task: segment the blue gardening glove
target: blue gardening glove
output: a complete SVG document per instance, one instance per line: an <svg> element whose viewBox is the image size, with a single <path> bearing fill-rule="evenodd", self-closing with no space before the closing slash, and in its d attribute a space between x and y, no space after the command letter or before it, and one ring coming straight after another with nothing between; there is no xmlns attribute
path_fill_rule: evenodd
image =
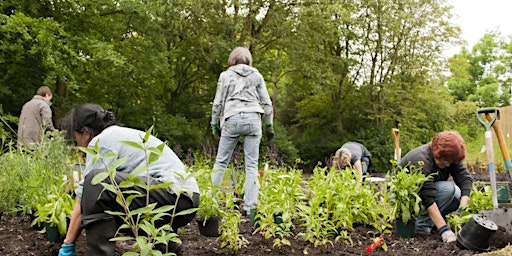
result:
<svg viewBox="0 0 512 256"><path fill-rule="evenodd" d="M212 134L214 138L215 139L219 139L221 135L221 132L216 123L209 123L211 124Z"/></svg>
<svg viewBox="0 0 512 256"><path fill-rule="evenodd" d="M75 244L64 244L60 247L62 248L59 250L58 256L77 256L76 252L76 248Z"/></svg>
<svg viewBox="0 0 512 256"><path fill-rule="evenodd" d="M266 131L265 129L266 135L266 137L268 144L271 144L273 140L274 136L274 132L273 125L272 123L267 123L266 126Z"/></svg>

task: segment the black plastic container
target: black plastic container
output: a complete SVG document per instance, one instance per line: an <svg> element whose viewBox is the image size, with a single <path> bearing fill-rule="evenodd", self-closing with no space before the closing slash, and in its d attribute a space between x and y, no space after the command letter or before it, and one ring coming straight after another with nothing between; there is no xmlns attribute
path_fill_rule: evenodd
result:
<svg viewBox="0 0 512 256"><path fill-rule="evenodd" d="M490 242L498 228L495 223L484 216L483 215L475 214L464 226L461 230L457 235L457 245L464 249L469 249L474 251L485 252L490 251Z"/></svg>

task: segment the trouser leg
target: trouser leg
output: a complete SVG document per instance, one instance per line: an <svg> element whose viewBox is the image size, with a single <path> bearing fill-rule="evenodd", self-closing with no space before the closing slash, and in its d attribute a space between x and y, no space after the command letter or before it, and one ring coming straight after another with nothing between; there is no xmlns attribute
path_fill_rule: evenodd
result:
<svg viewBox="0 0 512 256"><path fill-rule="evenodd" d="M252 135L250 136L244 136L244 142L245 168L246 175L245 173L244 196L244 210L249 213L251 209L254 209L257 205L259 189L258 170L259 148L261 137L262 136Z"/></svg>
<svg viewBox="0 0 512 256"><path fill-rule="evenodd" d="M116 230L116 224L114 218L109 219L111 220L102 220L90 223L86 227L87 256L110 256L114 255L116 245L115 241L108 241L115 236Z"/></svg>
<svg viewBox="0 0 512 256"><path fill-rule="evenodd" d="M370 164L370 159L367 157L362 157L361 161L362 165L362 169L363 175L367 175L371 173L369 168Z"/></svg>
<svg viewBox="0 0 512 256"><path fill-rule="evenodd" d="M123 208L116 201L116 195L108 190L103 190L103 184L92 185L91 181L96 174L103 170L94 170L85 177L84 189L81 206L82 212L82 224L86 230L88 238L87 243L91 243L91 248L96 249L100 251L107 248L108 240L113 238L117 229L116 220L120 219L106 213L107 210L113 211L124 212ZM150 190L149 195L150 200L149 203L157 203L157 208L166 205L176 205L176 213L184 210L198 207L199 201L199 194L195 193L192 195L185 194L177 195L169 188L160 188ZM194 218L195 213L190 214L174 216L172 220L172 227L174 231L190 222ZM146 205L146 197L142 197L133 199L130 205L130 210L138 209ZM171 223L172 216L166 216L154 223L156 227ZM125 173L117 173L115 179L118 184L128 179ZM135 186L125 189L136 190L143 194L147 193L144 187ZM100 232L102 225L106 229L103 234L98 235L96 232ZM157 184L154 180L150 180L151 185ZM104 182L110 183L107 178Z"/></svg>
<svg viewBox="0 0 512 256"><path fill-rule="evenodd" d="M448 181L439 181L435 182L436 190L436 195L435 202L438 207L440 212L443 217L452 212L458 209L460 202L461 192L459 188L452 182ZM421 216L416 218L416 227L418 230L427 231L429 232L434 225L434 224L425 208L421 215Z"/></svg>
<svg viewBox="0 0 512 256"><path fill-rule="evenodd" d="M223 129L221 137L219 143L218 150L216 158L216 161L214 165L212 176L212 182L217 185L221 187L224 176L225 171L228 165L232 155L233 151L236 146L238 141L238 137L231 135L227 129L225 130Z"/></svg>

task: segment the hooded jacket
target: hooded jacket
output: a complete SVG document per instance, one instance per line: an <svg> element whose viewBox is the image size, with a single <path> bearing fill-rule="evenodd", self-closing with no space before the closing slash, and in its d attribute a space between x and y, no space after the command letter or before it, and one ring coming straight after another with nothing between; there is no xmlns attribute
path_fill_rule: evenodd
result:
<svg viewBox="0 0 512 256"><path fill-rule="evenodd" d="M265 114L266 123L272 123L273 119L273 110L271 101L263 78L257 69L244 64L240 64L230 67L225 71L220 74L217 86L217 89L212 109L212 123L220 123L221 128L226 119L241 112L249 113L253 112Z"/></svg>

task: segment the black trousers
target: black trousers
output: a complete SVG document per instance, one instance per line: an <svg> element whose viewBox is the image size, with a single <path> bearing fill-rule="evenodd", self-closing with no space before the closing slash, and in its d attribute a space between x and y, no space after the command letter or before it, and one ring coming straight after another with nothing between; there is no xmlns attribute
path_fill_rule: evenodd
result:
<svg viewBox="0 0 512 256"><path fill-rule="evenodd" d="M109 214L104 211L115 211L124 212L123 207L117 202L115 193L105 190L102 184L94 185L91 182L96 174L105 170L92 170L85 178L85 180L81 203L82 227L86 229L87 243L89 249L101 247L115 247L115 243L108 246L104 243L109 243L108 239L113 238L116 233L111 230L116 230L123 222L121 218ZM157 203L156 208L166 205L175 205L175 213L192 208L197 208L199 205L199 194L195 193L191 194L185 193L178 195L169 188L158 188L149 191L149 203ZM159 227L170 223L174 231L190 222L195 216L195 212L187 215L172 216L167 216L155 222L155 226ZM146 206L146 196L134 198L129 207L132 210ZM117 172L115 180L118 185L123 181L129 180L125 173ZM137 186L133 186L128 188L123 188L122 191L135 190L145 195L147 189ZM90 255L109 255L109 253L103 254L97 251ZM150 186L159 184L154 180L150 180ZM108 178L102 182L111 184ZM169 213L172 215L172 209Z"/></svg>

